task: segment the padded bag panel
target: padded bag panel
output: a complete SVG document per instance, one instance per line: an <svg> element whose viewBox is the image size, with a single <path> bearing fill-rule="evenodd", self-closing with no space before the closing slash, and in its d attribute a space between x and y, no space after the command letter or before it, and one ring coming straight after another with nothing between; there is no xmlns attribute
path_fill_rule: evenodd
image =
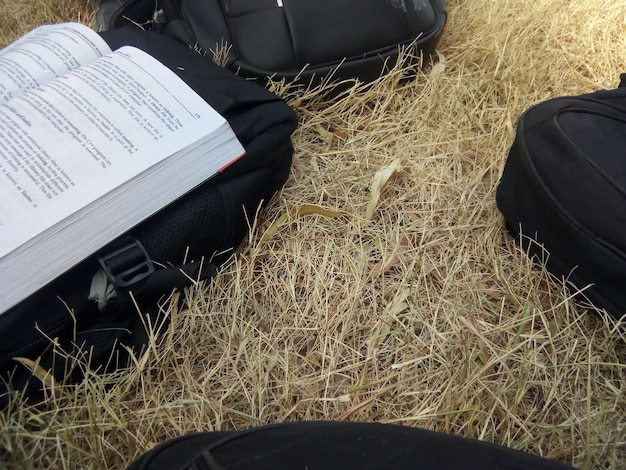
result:
<svg viewBox="0 0 626 470"><path fill-rule="evenodd" d="M316 0L313 11L310 0L286 0L282 7L272 0L223 0L224 8L231 27L232 38L241 60L261 69L278 70L303 67L308 64L324 64L359 55L366 51L372 51L402 43L422 32L421 26L430 29L435 22L435 15L432 7L423 0L419 0L421 12L416 25L410 25L404 2L383 2L379 0L360 0L357 9L353 0ZM283 44L277 51L270 47ZM408 2L412 7L414 2Z"/></svg>
<svg viewBox="0 0 626 470"><path fill-rule="evenodd" d="M284 9L278 6L275 0L226 0L214 2L221 5L228 29L228 36L222 36L230 41L238 59L232 63L236 68L240 62L246 70L248 66L261 70L290 70L296 66L297 59L291 38L291 28L284 13ZM197 19L188 14L187 19L199 40L199 44L206 44L201 38L206 32L212 36L213 32L199 22L204 16ZM195 3L194 11L204 10L203 2L187 2L182 8L192 7L191 3Z"/></svg>
<svg viewBox="0 0 626 470"><path fill-rule="evenodd" d="M308 0L181 0L182 13L202 48L211 51L225 42L232 45L229 54L229 66L243 75L263 78L269 76L284 77L293 81L306 65L302 81L310 79L312 75L324 76L343 62L335 78L359 78L365 81L373 80L382 72L387 59L391 67L397 58L398 48L408 45L417 39L418 47L427 55L432 55L446 19L445 0L317 0L313 2Z"/></svg>
<svg viewBox="0 0 626 470"><path fill-rule="evenodd" d="M284 6L285 16L292 32L292 39L296 60L295 66L299 68L309 64L321 64L334 62L343 58L357 57L363 53L396 46L414 38L421 33L426 33L436 25L436 16L433 6L425 0L409 1L400 1L360 0L357 7L352 0L318 0L315 4L317 11L311 13L309 0L287 0Z"/></svg>
<svg viewBox="0 0 626 470"><path fill-rule="evenodd" d="M147 320L154 325L161 321L156 305L158 298L190 283L189 279L206 278L215 274L215 266L224 260L247 234L248 222L285 182L289 174L293 149L289 138L297 123L297 116L281 99L256 84L247 81L201 57L186 46L162 34L125 28L102 33L112 49L124 45L134 45L152 54L176 73L228 120L246 151L246 155L219 174L128 232L144 245L153 261L174 267L167 269L158 269L148 278L129 287L143 312L138 313L125 292L120 289L119 303L113 302L101 311L94 302L88 300L92 277L99 268L97 255L88 258L19 304L0 316L0 406L6 405L8 398L5 380L11 378L15 388L22 389L30 377L30 371L14 362L13 357L40 358L43 370L51 370L57 379L68 378L72 380L80 377L80 370L71 371L73 362L52 354L50 338L56 338L58 347L71 355L90 349L91 367L106 366L110 369L126 364L126 354L120 343L135 349L141 348L147 340L144 324ZM129 237L125 236L102 249L101 253L107 253ZM35 393L41 385L32 380L26 393ZM187 251L187 264L181 264Z"/></svg>
<svg viewBox="0 0 626 470"><path fill-rule="evenodd" d="M285 423L254 428L239 432L214 432L190 434L164 443L149 451L132 464L127 470L153 470L166 468L173 470L208 469L321 469L403 469L414 468L422 470L456 469L483 470L572 470L572 467L526 453L480 441L411 427L373 423L319 421Z"/></svg>
<svg viewBox="0 0 626 470"><path fill-rule="evenodd" d="M620 318L626 311L626 152L626 87L621 87L615 90L601 91L576 97L561 97L538 104L524 113L518 123L516 137L509 154L497 192L497 202L510 230L515 234L523 233L522 242L538 257L545 258L540 247L524 237L531 237L544 247L549 254L545 267L560 278L567 278L579 289L584 289L583 294L597 306Z"/></svg>

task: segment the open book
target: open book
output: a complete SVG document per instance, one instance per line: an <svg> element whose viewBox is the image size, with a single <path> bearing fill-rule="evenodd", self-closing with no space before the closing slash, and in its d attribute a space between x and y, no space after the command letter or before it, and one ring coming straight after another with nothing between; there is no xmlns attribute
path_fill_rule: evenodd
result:
<svg viewBox="0 0 626 470"><path fill-rule="evenodd" d="M113 52L99 35L84 25L67 23L40 27L0 51L0 313L4 312L117 237L200 184L244 154L244 150L227 121L169 69L141 50L127 46Z"/></svg>

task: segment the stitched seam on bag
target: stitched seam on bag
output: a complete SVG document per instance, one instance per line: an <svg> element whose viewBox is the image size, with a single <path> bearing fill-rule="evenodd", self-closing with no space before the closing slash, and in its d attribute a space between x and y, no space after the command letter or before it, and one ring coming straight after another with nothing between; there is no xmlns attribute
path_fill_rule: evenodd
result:
<svg viewBox="0 0 626 470"><path fill-rule="evenodd" d="M526 144L525 139L520 139L520 144L522 156L521 163L529 172L531 177L537 184L546 197L547 201L551 204L560 217L568 222L574 229L588 237L589 239L616 254L618 257L625 258L626 254L613 245L598 237L584 226L570 216L565 209L553 195L539 174L535 166L530 157ZM523 116L520 122L520 130L522 127ZM556 114L552 117L555 118Z"/></svg>
<svg viewBox="0 0 626 470"><path fill-rule="evenodd" d="M620 121L624 124L624 128L626 131L626 119L617 116L613 116L599 111L582 108L570 108L559 110L554 116L555 125L563 136L571 145L576 153L583 158L586 162L592 166L597 173L603 177L607 183L615 189L626 198L626 190L613 179L610 175L582 150L580 148L569 136L560 125L558 121L558 117L569 112L581 112L589 115L590 114Z"/></svg>

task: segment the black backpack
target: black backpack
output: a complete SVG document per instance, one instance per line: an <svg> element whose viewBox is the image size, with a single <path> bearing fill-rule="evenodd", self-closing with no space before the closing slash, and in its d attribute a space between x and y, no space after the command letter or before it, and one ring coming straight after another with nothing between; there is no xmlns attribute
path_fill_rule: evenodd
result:
<svg viewBox="0 0 626 470"><path fill-rule="evenodd" d="M150 53L180 76L202 97L227 119L246 151L246 155L219 174L131 230L0 316L0 406L8 403L11 389L22 390L29 395L36 395L42 384L37 380L31 380L34 366L24 367L23 363L31 361L37 365L36 369L51 374L58 380L77 380L82 373L76 362L88 358L93 370L110 370L127 363L128 355L127 347L136 352L147 342L146 324L166 327L168 319L160 317L158 301L172 291L213 276L217 268L243 240L254 217L288 178L293 150L290 137L297 124L296 114L285 102L259 85L247 81L218 66L185 46L164 35L135 29L124 28L101 34L113 49L126 45L133 45ZM88 299L93 275L101 269L107 271L115 286L116 298L101 307Z"/></svg>
<svg viewBox="0 0 626 470"><path fill-rule="evenodd" d="M451 469L476 470L573 470L570 466L516 450L484 442L407 426L373 423L319 421L282 423L258 427L240 431L222 431L189 434L163 443L145 453L126 470L141 470L280 469L359 469L411 469L428 470Z"/></svg>
<svg viewBox="0 0 626 470"><path fill-rule="evenodd" d="M303 85L318 84L330 76L334 82L359 80L367 83L377 78L396 63L401 51L405 50L425 60L434 55L436 46L441 36L447 17L446 0L154 0L103 0L96 16L96 23L101 30L107 30L130 24L157 30L208 53L217 52L227 67L245 77L264 80L270 77L275 80L285 79L289 82Z"/></svg>
<svg viewBox="0 0 626 470"><path fill-rule="evenodd" d="M624 74L619 88L548 100L529 109L519 118L516 137L509 154L497 191L497 203L506 220L506 225L528 251L546 264L547 269L560 279L565 279L580 295L619 319L626 313L626 74Z"/></svg>

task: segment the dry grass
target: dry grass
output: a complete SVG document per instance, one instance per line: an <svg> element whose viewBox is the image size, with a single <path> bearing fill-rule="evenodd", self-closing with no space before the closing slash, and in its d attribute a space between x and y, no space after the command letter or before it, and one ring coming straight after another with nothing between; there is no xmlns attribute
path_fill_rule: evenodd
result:
<svg viewBox="0 0 626 470"><path fill-rule="evenodd" d="M302 119L293 139L297 151L289 184L254 228L249 239L212 284L187 290L184 308L169 307L173 327L127 370L110 377L89 376L81 385L55 390L46 406L33 407L18 400L0 416L0 456L8 468L122 468L154 444L190 431L243 428L270 422L311 419L370 420L416 426L483 439L563 461L585 469L626 468L626 349L623 332L615 322L576 303L562 284L531 263L506 234L493 195L513 135L516 116L533 103L556 95L575 94L615 86L626 61L626 1L600 0L476 1L451 0L449 22L440 47L441 65L404 86L398 86L399 69L366 90L353 89L340 100L325 103L312 92L305 96L287 95ZM39 2L0 3L2 43L42 22L87 17L89 9L77 1ZM312 204L343 214L309 214Z"/></svg>

